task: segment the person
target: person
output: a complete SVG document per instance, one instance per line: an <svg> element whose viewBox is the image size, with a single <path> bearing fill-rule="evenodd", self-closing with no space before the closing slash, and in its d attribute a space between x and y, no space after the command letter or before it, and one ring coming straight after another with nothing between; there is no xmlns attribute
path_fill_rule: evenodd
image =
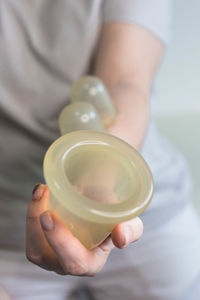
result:
<svg viewBox="0 0 200 300"><path fill-rule="evenodd" d="M1 14L0 54L1 60L0 77L1 87L0 94L1 168L0 187L1 191L0 218L0 284L13 299L27 300L32 299L80 299L87 294L88 299L184 300L199 299L200 293L200 257L199 253L200 239L199 224L191 203L191 181L187 165L182 155L167 141L158 132L151 116L151 109L156 105L154 89L154 77L162 61L168 39L169 17L169 0L149 0L90 0L28 1L24 0L12 1L1 0L0 4ZM49 188L43 184L37 185L28 208L27 217L26 251L28 259L38 266L33 265L25 259L24 250L25 238L25 218L31 186L38 182L43 182L42 171L42 161L47 148L59 135L57 119L61 110L67 103L69 90L74 82L84 74L92 74L101 78L106 86L118 111L118 117L114 125L109 128L108 132L121 138L139 150L151 167L155 183L155 192L151 205L141 217L144 225L144 233L142 237L142 223L139 218L118 225L107 240L91 251L87 251L70 233L54 213L46 209L48 201ZM121 251L116 248L123 248L131 244ZM76 276L59 276L59 274ZM131 243L141 238L137 243Z"/></svg>

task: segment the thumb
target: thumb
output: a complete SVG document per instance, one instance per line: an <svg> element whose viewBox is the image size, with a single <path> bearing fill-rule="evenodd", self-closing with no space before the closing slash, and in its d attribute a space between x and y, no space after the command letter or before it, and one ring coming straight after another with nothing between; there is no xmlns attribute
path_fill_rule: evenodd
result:
<svg viewBox="0 0 200 300"><path fill-rule="evenodd" d="M143 231L143 224L140 218L138 217L135 218L126 222L121 223L115 227L113 231L112 232L111 237L114 245L119 248L124 248L130 244L139 240L142 235Z"/></svg>

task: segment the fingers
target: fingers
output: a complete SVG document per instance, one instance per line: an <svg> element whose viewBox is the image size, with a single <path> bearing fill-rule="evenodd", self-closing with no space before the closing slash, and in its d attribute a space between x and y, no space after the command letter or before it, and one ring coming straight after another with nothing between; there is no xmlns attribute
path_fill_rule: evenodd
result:
<svg viewBox="0 0 200 300"><path fill-rule="evenodd" d="M48 211L41 215L40 221L46 238L49 244L52 248L56 254L59 262L62 267L65 274L80 276L86 275L88 276L92 276L96 274L101 270L105 263L109 254L114 247L111 238L106 239L100 246L90 251L83 246L79 240L72 235L72 234L57 216Z"/></svg>
<svg viewBox="0 0 200 300"><path fill-rule="evenodd" d="M143 230L143 224L140 218L138 217L126 222L124 222L116 226L112 232L111 237L114 245L119 248L124 248L131 243L137 241L142 236Z"/></svg>
<svg viewBox="0 0 200 300"><path fill-rule="evenodd" d="M35 190L27 212L27 219L26 232L27 238L26 253L29 260L35 264L45 269L54 271L59 274L82 275L92 276L99 272L105 263L110 252L114 247L111 238L106 239L100 246L90 251L83 246L78 239L76 239L59 218L52 212L47 210L49 198L49 190L47 186L43 185L38 185Z"/></svg>
<svg viewBox="0 0 200 300"><path fill-rule="evenodd" d="M76 275L87 275L91 273L90 267L92 258L91 252L84 247L79 240L72 235L72 234L57 216L48 211L41 215L40 220L45 236L49 244L54 251L65 273L65 274Z"/></svg>
<svg viewBox="0 0 200 300"><path fill-rule="evenodd" d="M40 214L47 210L49 198L49 190L47 186L42 184L39 184L34 188L32 198L27 211L26 228L26 255L29 260L34 263L48 270L52 270L59 269L58 262L55 255L52 250L49 246L46 240L40 224Z"/></svg>
<svg viewBox="0 0 200 300"><path fill-rule="evenodd" d="M48 270L53 270L59 274L82 275L92 276L96 274L101 270L114 247L123 248L129 244L139 239L143 231L143 226L142 221L138 218L117 225L112 232L111 236L106 239L101 245L90 251L84 247L78 239L73 236L57 215L50 211L47 211L49 196L49 190L47 186L43 185L39 185L35 190L33 194L32 200L29 206L27 214L27 247L26 245L27 258L36 264Z"/></svg>
<svg viewBox="0 0 200 300"><path fill-rule="evenodd" d="M43 233L40 226L39 217L42 212L46 210L48 201L48 188L44 185L40 184L35 187L33 191L32 198L27 211L26 224L26 250L28 259L30 255L33 256L37 257L41 251L43 251L45 241Z"/></svg>

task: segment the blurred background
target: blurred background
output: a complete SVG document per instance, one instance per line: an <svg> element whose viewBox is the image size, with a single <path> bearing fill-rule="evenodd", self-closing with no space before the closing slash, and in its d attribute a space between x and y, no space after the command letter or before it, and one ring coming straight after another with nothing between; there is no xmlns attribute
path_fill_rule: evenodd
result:
<svg viewBox="0 0 200 300"><path fill-rule="evenodd" d="M166 136L177 146L186 157L190 165L193 178L194 188L194 203L200 215L200 123L200 35L199 31L200 27L200 19L199 15L200 9L200 0L172 0L173 5L171 31L171 37L164 62L157 76L155 85L156 87L156 105L154 111L159 129Z"/></svg>
<svg viewBox="0 0 200 300"><path fill-rule="evenodd" d="M200 0L173 0L172 20L171 29L171 37L165 59L156 80L156 87L158 98L156 112L166 112L189 111L200 110L200 13Z"/></svg>

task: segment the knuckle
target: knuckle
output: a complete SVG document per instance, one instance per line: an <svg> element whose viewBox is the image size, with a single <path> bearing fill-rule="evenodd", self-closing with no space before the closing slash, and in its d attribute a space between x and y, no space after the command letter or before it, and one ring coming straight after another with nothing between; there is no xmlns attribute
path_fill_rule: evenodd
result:
<svg viewBox="0 0 200 300"><path fill-rule="evenodd" d="M38 217L38 210L36 206L34 206L32 202L30 202L26 212L26 219L34 219Z"/></svg>
<svg viewBox="0 0 200 300"><path fill-rule="evenodd" d="M93 265L93 267L88 271L86 275L90 277L94 277L99 273L100 273L105 263L101 264L103 263L100 263Z"/></svg>
<svg viewBox="0 0 200 300"><path fill-rule="evenodd" d="M55 270L54 270L56 274L63 276L68 275L70 274L66 272L62 269L57 269Z"/></svg>
<svg viewBox="0 0 200 300"><path fill-rule="evenodd" d="M26 251L26 258L31 262L39 266L41 266L43 261L43 257L40 255L35 254L29 251Z"/></svg>
<svg viewBox="0 0 200 300"><path fill-rule="evenodd" d="M55 230L54 242L56 243L56 249L65 249L65 246L66 242L65 237L59 229L60 229L58 225L58 224L53 225L56 227Z"/></svg>
<svg viewBox="0 0 200 300"><path fill-rule="evenodd" d="M88 271L87 266L83 263L79 261L75 261L77 262L73 262L69 264L69 263L64 264L64 267L63 268L66 273L71 275L78 276L82 276L87 275Z"/></svg>
<svg viewBox="0 0 200 300"><path fill-rule="evenodd" d="M38 218L38 211L33 208L31 207L33 206L29 206L28 210L27 208L26 218L28 222L30 219L30 221L34 220Z"/></svg>

